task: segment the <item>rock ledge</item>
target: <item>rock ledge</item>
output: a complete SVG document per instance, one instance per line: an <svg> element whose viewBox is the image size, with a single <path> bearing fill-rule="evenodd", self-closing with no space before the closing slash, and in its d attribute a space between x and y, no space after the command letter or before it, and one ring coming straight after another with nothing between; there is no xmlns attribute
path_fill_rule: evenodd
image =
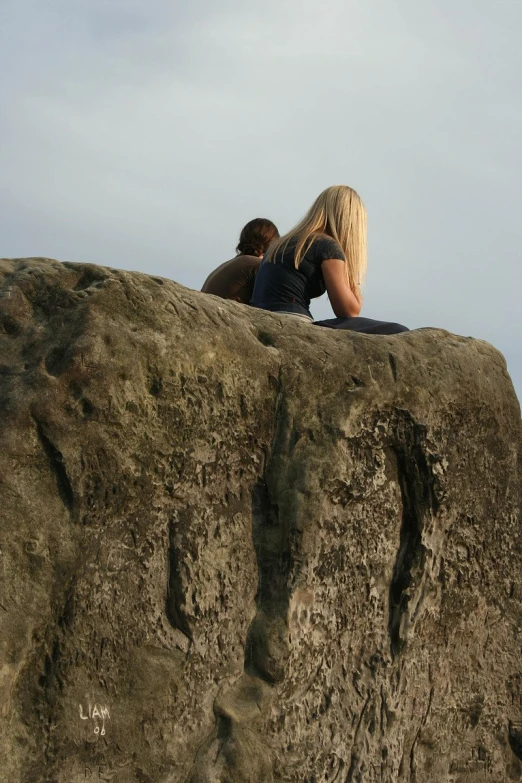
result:
<svg viewBox="0 0 522 783"><path fill-rule="evenodd" d="M41 259L0 261L1 543L0 596L1 781L8 783L394 783L512 782L522 778L520 411L502 356L488 344L430 328L387 338L331 331L190 291L170 281L106 268Z"/></svg>

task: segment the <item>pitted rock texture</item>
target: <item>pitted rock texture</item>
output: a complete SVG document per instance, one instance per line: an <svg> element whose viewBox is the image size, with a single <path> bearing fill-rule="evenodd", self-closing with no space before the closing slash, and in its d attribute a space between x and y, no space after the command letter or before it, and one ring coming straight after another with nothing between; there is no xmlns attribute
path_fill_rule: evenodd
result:
<svg viewBox="0 0 522 783"><path fill-rule="evenodd" d="M2 725L0 780L10 783L460 783L518 781L522 775L522 731L520 463L520 411L502 356L486 343L430 329L386 337L336 332L190 291L170 281L93 266L27 258L0 262L1 521L0 674Z"/></svg>

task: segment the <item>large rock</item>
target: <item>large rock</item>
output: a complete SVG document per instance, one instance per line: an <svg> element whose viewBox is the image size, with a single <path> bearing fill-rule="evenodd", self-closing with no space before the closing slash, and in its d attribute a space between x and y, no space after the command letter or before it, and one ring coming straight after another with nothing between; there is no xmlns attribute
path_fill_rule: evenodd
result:
<svg viewBox="0 0 522 783"><path fill-rule="evenodd" d="M520 412L503 358L486 343L430 329L383 338L336 332L193 292L166 280L92 266L34 259L1 262L1 606L0 704L2 713L1 780L7 783L396 783L500 783L522 779L521 536L519 513Z"/></svg>

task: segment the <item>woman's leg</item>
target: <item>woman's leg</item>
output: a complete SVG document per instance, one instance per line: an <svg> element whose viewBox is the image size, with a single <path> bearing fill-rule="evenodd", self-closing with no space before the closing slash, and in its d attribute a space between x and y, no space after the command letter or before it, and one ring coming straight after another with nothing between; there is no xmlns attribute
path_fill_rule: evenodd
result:
<svg viewBox="0 0 522 783"><path fill-rule="evenodd" d="M315 321L314 325L335 329L349 330L367 334L372 334L389 335L409 331L407 327L397 323L381 321L362 317L340 317L319 321Z"/></svg>

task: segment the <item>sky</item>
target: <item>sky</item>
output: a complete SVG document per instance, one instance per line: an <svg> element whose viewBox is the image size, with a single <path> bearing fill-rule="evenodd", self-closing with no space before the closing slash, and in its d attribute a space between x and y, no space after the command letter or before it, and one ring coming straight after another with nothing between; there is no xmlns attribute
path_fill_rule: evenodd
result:
<svg viewBox="0 0 522 783"><path fill-rule="evenodd" d="M271 0L256 3L234 0L0 0L0 257L42 256L95 263L167 277L197 290L214 267L233 256L241 227L253 217L268 217L285 233L302 217L321 190L333 184L349 184L359 192L368 210L369 256L362 315L404 323L412 328L432 326L489 341L504 353L519 399L522 395L522 211L521 178L522 98L522 2L516 0ZM311 307L316 319L332 316L326 296Z"/></svg>

